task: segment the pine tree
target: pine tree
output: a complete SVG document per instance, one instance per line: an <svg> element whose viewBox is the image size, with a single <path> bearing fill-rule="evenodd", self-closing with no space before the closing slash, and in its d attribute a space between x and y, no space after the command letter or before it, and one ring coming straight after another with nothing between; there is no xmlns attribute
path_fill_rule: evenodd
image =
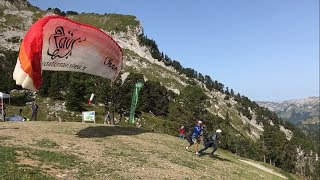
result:
<svg viewBox="0 0 320 180"><path fill-rule="evenodd" d="M48 91L48 95L54 100L60 99L62 98L60 93L61 83L62 79L60 74L58 73L60 72L55 72L53 73L52 73L51 77L51 81Z"/></svg>
<svg viewBox="0 0 320 180"><path fill-rule="evenodd" d="M15 81L14 81L12 76L14 68L15 68L15 63L17 58L18 52L9 50L10 51L4 51L0 50L0 54L4 54L2 55L0 55L0 90L1 91L9 93L11 89L18 87L15 85Z"/></svg>
<svg viewBox="0 0 320 180"><path fill-rule="evenodd" d="M164 86L161 86L159 82L150 81L146 81L141 93L141 101L140 99L141 106L143 111L148 112L150 111L156 115L161 115L165 116L168 114L169 102L169 94L167 90Z"/></svg>
<svg viewBox="0 0 320 180"><path fill-rule="evenodd" d="M234 90L232 88L230 91L230 95L232 96L236 95L234 93Z"/></svg>
<svg viewBox="0 0 320 180"><path fill-rule="evenodd" d="M169 114L169 118L175 121L182 122L186 124L191 124L195 123L193 122L195 118L204 117L207 112L205 109L206 106L208 106L207 101L207 97L204 92L203 89L198 86L191 86L189 85L184 88L176 99L176 101L170 104Z"/></svg>
<svg viewBox="0 0 320 180"><path fill-rule="evenodd" d="M41 85L38 93L41 95L46 97L49 96L49 88L51 85L51 79L52 71L43 71L42 76L42 83Z"/></svg>
<svg viewBox="0 0 320 180"><path fill-rule="evenodd" d="M225 94L230 95L229 89L230 88L226 87Z"/></svg>
<svg viewBox="0 0 320 180"><path fill-rule="evenodd" d="M213 90L213 82L210 76L206 75L205 74L204 81L204 82L206 86L209 90Z"/></svg>
<svg viewBox="0 0 320 180"><path fill-rule="evenodd" d="M69 79L70 82L68 87L68 91L66 97L66 108L71 111L81 111L83 110L82 103L84 98L85 92L85 88L82 84L79 73L72 73L72 74Z"/></svg>

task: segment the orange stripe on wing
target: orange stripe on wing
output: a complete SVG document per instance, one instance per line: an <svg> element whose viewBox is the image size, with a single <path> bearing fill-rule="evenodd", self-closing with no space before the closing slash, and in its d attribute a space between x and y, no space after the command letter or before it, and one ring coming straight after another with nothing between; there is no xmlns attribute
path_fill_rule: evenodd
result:
<svg viewBox="0 0 320 180"><path fill-rule="evenodd" d="M34 87L35 87L38 91L42 82L41 73L41 64L42 52L43 38L42 29L45 24L51 19L54 18L58 18L58 16L48 16L50 17L46 17L39 20L31 26L26 35L21 45L20 50L19 57L22 68L30 77L32 79Z"/></svg>
<svg viewBox="0 0 320 180"><path fill-rule="evenodd" d="M24 41L23 41L20 47L19 58L22 69L29 75L32 80L34 79L33 72L33 70L30 58L28 56L25 50L24 43L25 45Z"/></svg>

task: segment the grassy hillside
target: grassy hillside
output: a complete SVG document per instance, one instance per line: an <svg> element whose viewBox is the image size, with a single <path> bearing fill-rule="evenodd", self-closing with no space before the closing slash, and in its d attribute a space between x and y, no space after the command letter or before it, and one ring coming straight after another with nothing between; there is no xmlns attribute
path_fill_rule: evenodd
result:
<svg viewBox="0 0 320 180"><path fill-rule="evenodd" d="M66 122L61 123L53 122L29 122L13 123L8 122L0 124L0 179L109 179L211 179L284 179L278 176L260 169L241 161L239 157L225 151L219 149L214 159L210 159L207 155L200 157L196 156L191 152L186 151L184 148L187 144L187 142L176 137L163 134L153 133L131 127L121 127L107 126L100 124L89 124ZM268 170L289 178L293 178L292 175L286 173L276 168L271 169L267 168Z"/></svg>
<svg viewBox="0 0 320 180"><path fill-rule="evenodd" d="M125 32L129 29L131 29L139 26L139 22L136 18L135 16L126 15L114 14L107 14L103 15L97 14L93 14L83 13L83 14L68 16L69 17L79 22L85 23L107 31L109 32L113 31L114 32Z"/></svg>
<svg viewBox="0 0 320 180"><path fill-rule="evenodd" d="M149 80L160 82L163 86L168 87L174 87L174 88L179 90L180 92L184 87L183 83L184 84L188 79L184 76L176 72L171 70L171 71L165 68L164 67L154 63L152 63L146 59L141 57L134 52L127 49L124 49L124 53L126 65L125 64L123 72L133 72L142 74Z"/></svg>

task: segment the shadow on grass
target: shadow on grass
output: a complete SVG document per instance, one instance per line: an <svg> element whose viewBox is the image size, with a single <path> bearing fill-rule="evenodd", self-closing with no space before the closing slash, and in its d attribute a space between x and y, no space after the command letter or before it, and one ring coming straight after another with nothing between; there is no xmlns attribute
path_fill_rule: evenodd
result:
<svg viewBox="0 0 320 180"><path fill-rule="evenodd" d="M0 130L11 129L20 129L16 127L14 128L12 128L2 127L4 128L0 128Z"/></svg>
<svg viewBox="0 0 320 180"><path fill-rule="evenodd" d="M128 127L110 126L90 126L92 127L88 127L79 131L76 135L81 138L89 138L104 137L116 135L135 135L148 132L148 131L145 130L132 127Z"/></svg>
<svg viewBox="0 0 320 180"><path fill-rule="evenodd" d="M216 154L214 154L212 159L215 160L216 159L221 161L232 162L231 160L224 158L223 158ZM210 156L211 153L204 153L204 155L206 155Z"/></svg>

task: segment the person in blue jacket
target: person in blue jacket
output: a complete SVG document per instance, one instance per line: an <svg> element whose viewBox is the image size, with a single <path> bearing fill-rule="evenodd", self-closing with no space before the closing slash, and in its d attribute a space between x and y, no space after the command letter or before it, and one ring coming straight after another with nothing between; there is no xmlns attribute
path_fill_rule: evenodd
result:
<svg viewBox="0 0 320 180"><path fill-rule="evenodd" d="M198 151L198 147L200 143L200 137L202 129L201 128L202 121L197 121L197 123L194 127L193 132L190 139L188 140L190 144L190 145L186 147L186 150L190 149L188 148L191 147L194 143L195 145L195 151L196 155L200 155Z"/></svg>

